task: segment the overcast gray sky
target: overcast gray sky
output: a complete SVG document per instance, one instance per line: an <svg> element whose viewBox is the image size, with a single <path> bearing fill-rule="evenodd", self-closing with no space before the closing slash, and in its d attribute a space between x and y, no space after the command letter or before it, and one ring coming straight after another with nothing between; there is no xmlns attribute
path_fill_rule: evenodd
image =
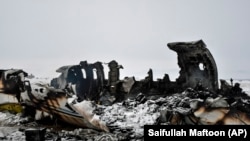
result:
<svg viewBox="0 0 250 141"><path fill-rule="evenodd" d="M145 77L149 68L153 68L154 78L162 78L165 73L169 74L171 80L175 80L179 75L179 68L177 64L177 54L167 48L167 43L181 41L195 41L201 39L206 43L207 47L213 55L218 67L219 77L223 79L233 78L250 79L249 53L250 31L250 0L0 0L0 46L1 50L0 61L0 69L19 68L40 77L53 76L57 76L56 69L64 65L68 65L77 64L81 61L86 60L90 63L97 61L108 63L114 59L125 68L121 70L121 77L128 76Z"/></svg>

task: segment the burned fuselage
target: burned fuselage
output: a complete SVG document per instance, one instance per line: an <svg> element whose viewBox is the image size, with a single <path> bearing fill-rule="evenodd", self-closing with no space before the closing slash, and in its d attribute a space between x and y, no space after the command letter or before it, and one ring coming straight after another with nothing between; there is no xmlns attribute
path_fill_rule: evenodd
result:
<svg viewBox="0 0 250 141"><path fill-rule="evenodd" d="M68 66L64 66L58 69L57 68L57 72L61 73L59 77L57 78L52 79L51 83L50 84L51 86L60 89L66 89L76 94L78 98L80 101L85 100L87 100L98 101L102 92L109 87L109 91L114 93L116 85L116 84L119 80L119 70L116 65L117 65L117 62L113 60L109 64L110 71L109 72L109 79L107 80L105 79L104 70L102 63L97 61L97 62L91 64L86 61L82 61L77 65Z"/></svg>
<svg viewBox="0 0 250 141"><path fill-rule="evenodd" d="M122 67L114 60L108 63L109 69L108 75L108 79L105 79L103 65L102 63L98 62L91 64L86 61L81 61L78 65L68 66L63 66L56 71L62 73L58 78L54 78L51 82L51 86L53 86L56 88L65 88L70 85L74 85L74 89L79 99L83 100L84 99L99 101L100 96L106 93L110 95L118 96L122 97L121 94L125 94L124 99L134 97L140 93L143 93L147 95L165 95L173 93L180 92L190 87L193 88L198 87L206 89L210 91L216 92L218 89L218 76L217 67L213 57L209 50L207 49L205 43L201 40L193 42L181 42L169 43L168 46L170 49L176 51L178 56L178 64L180 68L180 76L174 81L170 81L168 74L166 74L163 78L156 81L153 80L153 70L150 68L148 72L148 76L141 80L137 81L135 80L129 84L128 83L128 77L126 77L121 81L119 77L119 72ZM96 74L96 78L92 77L95 72ZM128 84L129 86L129 94L128 91Z"/></svg>

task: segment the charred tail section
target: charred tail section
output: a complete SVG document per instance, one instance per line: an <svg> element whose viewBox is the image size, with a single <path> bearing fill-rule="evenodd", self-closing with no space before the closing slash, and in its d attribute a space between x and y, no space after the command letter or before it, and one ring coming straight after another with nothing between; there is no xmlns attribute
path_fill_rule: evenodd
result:
<svg viewBox="0 0 250 141"><path fill-rule="evenodd" d="M177 85L181 86L182 90L188 88L188 87L195 88L196 86L201 87L214 91L218 90L218 76L217 67L213 57L209 50L206 48L206 44L201 40L197 40L199 41L191 42L179 42L169 43L168 46L169 48L177 53L178 57L178 64L181 70L179 71L180 75L176 80Z"/></svg>

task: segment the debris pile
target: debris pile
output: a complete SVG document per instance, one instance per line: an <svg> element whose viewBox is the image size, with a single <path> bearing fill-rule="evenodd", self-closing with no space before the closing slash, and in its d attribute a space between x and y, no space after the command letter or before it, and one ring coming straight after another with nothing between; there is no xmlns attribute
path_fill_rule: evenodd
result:
<svg viewBox="0 0 250 141"><path fill-rule="evenodd" d="M143 140L143 131L144 125L227 125L231 124L241 125L250 124L250 117L248 114L250 103L250 97L246 94L242 99L235 95L235 99L226 96L220 95L206 91L198 91L188 87L184 92L154 99L148 99L151 97L145 97L145 95L141 94L135 99L130 99L107 106L103 105L94 105L93 113L100 117L100 120L106 123L107 127L109 128L109 132L105 132L96 130L76 127L66 131L61 125L61 130L56 129L58 128L54 123L54 128L47 128L45 138L53 140L58 139L73 140L77 139L82 140L84 139L101 140L101 138L108 138L111 140ZM10 113L1 114L0 122L2 126L18 126L19 130L13 130L11 134L5 136L5 138L13 138L17 136L25 137L25 131L23 127L24 126L28 127L26 129L38 127L47 127L43 124L40 124L34 121L29 121L21 116L20 114L15 115ZM244 96L244 93L240 94ZM25 121L27 122L20 122Z"/></svg>

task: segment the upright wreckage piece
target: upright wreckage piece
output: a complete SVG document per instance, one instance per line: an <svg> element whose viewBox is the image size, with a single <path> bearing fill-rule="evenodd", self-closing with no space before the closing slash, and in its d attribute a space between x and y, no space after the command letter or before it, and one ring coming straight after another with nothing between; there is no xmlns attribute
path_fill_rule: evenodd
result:
<svg viewBox="0 0 250 141"><path fill-rule="evenodd" d="M98 61L94 63L90 63L86 61L81 61L79 64L67 66L63 66L55 71L61 73L60 76L51 80L50 84L32 83L29 81L24 79L28 74L20 70L1 70L1 76L0 87L1 93L0 97L7 94L16 96L16 103L20 103L28 108L32 108L44 114L40 115L51 115L56 118L77 126L96 129L109 132L108 126L96 112L96 110L100 105L109 106L119 102L123 102L129 100L135 100L142 103L150 99L155 99L160 97L164 97L184 91L190 88L199 91L205 90L206 92L200 96L207 99L210 93L214 93L213 98L219 95L218 78L217 66L212 55L202 40L200 40L193 42L181 42L169 43L168 47L177 53L178 57L178 64L180 68L180 76L174 81L171 82L167 73L163 78L156 81L153 80L153 70L149 68L148 76L141 80L135 80L134 76L130 77L126 77L121 81L119 72L122 67L114 59L108 63L109 70L107 80L105 77L103 63ZM188 94L189 98L188 101L192 101L192 97L198 98L197 93L190 91ZM204 115L197 112L194 115L200 118ZM2 98L0 98L0 104L3 104ZM193 106L192 102L188 109ZM195 107L195 109L199 109L201 107ZM223 105L223 108L228 108Z"/></svg>
<svg viewBox="0 0 250 141"><path fill-rule="evenodd" d="M218 91L218 76L217 67L213 57L209 50L207 49L205 43L201 40L197 40L199 41L191 42L181 42L169 43L168 46L173 51L177 52L178 56L178 64L181 69L180 71L180 75L177 79L176 82L181 85L181 87L185 89L189 87L193 88L201 83L203 87L214 92Z"/></svg>

